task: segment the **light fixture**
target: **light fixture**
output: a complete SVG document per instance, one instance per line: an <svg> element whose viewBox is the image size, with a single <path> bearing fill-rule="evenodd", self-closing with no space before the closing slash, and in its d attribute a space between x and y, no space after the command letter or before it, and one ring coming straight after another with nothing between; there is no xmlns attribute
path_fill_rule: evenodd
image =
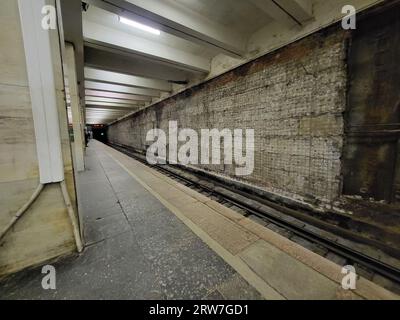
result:
<svg viewBox="0 0 400 320"><path fill-rule="evenodd" d="M161 34L160 30L158 30L154 28L148 26L132 20L119 16L119 21L124 24L131 26L144 31L157 35L159 35Z"/></svg>

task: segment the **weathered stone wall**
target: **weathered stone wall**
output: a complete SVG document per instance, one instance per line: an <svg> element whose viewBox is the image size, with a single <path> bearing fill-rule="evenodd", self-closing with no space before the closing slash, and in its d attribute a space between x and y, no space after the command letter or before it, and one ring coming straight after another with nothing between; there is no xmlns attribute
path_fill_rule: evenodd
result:
<svg viewBox="0 0 400 320"><path fill-rule="evenodd" d="M263 57L216 78L152 106L108 127L108 137L110 141L143 150L151 143L145 142L147 130L158 128L168 131L168 121L177 120L180 129L187 128L195 129L200 135L200 129L255 129L255 169L252 175L239 178L245 182L286 197L314 202L315 199L328 202L338 197L341 189L341 157L343 141L343 113L346 102L346 34L338 27L332 27ZM201 168L236 179L233 165L200 165Z"/></svg>

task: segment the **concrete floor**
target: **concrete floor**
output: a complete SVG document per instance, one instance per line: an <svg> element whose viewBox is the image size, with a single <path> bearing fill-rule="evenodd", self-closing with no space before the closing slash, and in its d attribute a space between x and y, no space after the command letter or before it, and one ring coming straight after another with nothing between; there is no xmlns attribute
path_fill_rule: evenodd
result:
<svg viewBox="0 0 400 320"><path fill-rule="evenodd" d="M41 267L21 272L10 277L0 284L0 299L219 299L262 299L261 295L252 287L232 268L212 250L172 213L123 169L94 142L88 147L86 160L87 170L79 175L78 184L80 207L83 218L86 249L81 255L74 255L54 263L57 277L57 290L43 290L41 284L42 278Z"/></svg>
<svg viewBox="0 0 400 320"><path fill-rule="evenodd" d="M57 272L57 290L49 291L42 290L41 281L43 276L40 268L20 272L0 284L0 299L219 299L304 299L308 300L355 299L400 299L396 295L361 277L357 281L357 289L349 291L342 288L342 266L330 261L252 220L228 208L133 159L97 141L93 141L87 152L87 170L79 175L77 188L84 227L86 250L80 255L75 255L54 264Z"/></svg>

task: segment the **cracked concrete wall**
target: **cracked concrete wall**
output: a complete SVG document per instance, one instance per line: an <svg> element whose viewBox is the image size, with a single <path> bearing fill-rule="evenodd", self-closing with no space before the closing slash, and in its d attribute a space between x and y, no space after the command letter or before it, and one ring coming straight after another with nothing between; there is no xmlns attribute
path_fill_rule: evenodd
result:
<svg viewBox="0 0 400 320"><path fill-rule="evenodd" d="M255 186L282 196L313 203L333 201L341 194L341 158L343 142L343 114L346 103L346 44L347 34L336 25L308 37L168 99L156 104L112 125L108 129L108 137L111 142L127 145L143 151L149 143L145 141L147 131L156 127L168 131L168 121L178 121L179 128L191 128L200 133L200 129L255 129L255 169L252 175L244 177L236 177L234 173L234 165L198 165L203 169L251 184Z"/></svg>

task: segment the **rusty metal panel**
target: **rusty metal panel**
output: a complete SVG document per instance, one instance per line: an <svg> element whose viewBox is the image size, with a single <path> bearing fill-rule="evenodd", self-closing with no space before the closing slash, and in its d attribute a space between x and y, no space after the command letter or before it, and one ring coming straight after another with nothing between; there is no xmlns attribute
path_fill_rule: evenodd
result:
<svg viewBox="0 0 400 320"><path fill-rule="evenodd" d="M396 190L399 184L398 178L399 174L398 148L400 132L400 4L367 17L358 23L357 29L353 32L348 59L349 82L348 99L348 106L345 114L346 126L346 143L343 156L344 194L349 195L359 195L363 197L392 202L396 199Z"/></svg>
<svg viewBox="0 0 400 320"><path fill-rule="evenodd" d="M395 193L394 198L395 196L395 202L400 203L400 164L400 141L398 142L397 151L397 161L396 165L397 171L396 169L395 187Z"/></svg>

